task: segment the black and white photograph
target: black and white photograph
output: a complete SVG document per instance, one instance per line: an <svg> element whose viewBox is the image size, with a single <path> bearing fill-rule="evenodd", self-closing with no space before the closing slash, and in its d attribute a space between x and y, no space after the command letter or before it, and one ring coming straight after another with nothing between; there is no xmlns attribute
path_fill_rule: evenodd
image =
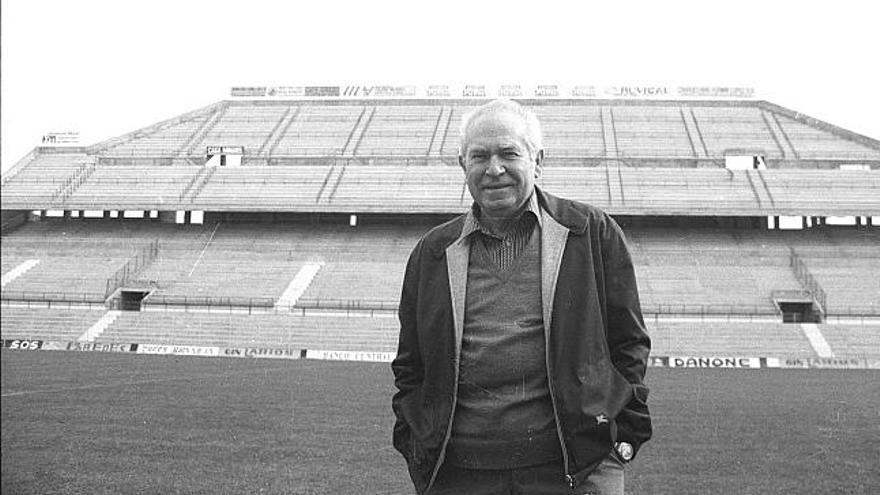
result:
<svg viewBox="0 0 880 495"><path fill-rule="evenodd" d="M569 2L367 2L3 0L0 4L0 260L0 397L3 494L298 494L448 495L880 494L880 84L878 9L869 2Z"/></svg>

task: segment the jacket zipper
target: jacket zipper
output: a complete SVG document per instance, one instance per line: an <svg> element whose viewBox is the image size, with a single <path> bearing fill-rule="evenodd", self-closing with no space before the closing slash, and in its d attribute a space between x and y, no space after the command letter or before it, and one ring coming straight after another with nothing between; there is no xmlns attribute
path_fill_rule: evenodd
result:
<svg viewBox="0 0 880 495"><path fill-rule="evenodd" d="M554 387L551 376L549 341L549 328L545 344L545 358L547 371L548 387L551 399L557 433L562 451L563 458L564 478L570 488L575 488L575 483L574 477L569 473L569 457L566 447L556 400L554 393Z"/></svg>

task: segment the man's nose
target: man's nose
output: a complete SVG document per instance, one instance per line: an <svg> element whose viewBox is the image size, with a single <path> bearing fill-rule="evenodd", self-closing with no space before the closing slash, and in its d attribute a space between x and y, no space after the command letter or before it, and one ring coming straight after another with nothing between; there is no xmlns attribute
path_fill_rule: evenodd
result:
<svg viewBox="0 0 880 495"><path fill-rule="evenodd" d="M492 176L498 176L504 174L506 170L501 162L500 158L496 155L491 155L489 166L486 171L486 174Z"/></svg>

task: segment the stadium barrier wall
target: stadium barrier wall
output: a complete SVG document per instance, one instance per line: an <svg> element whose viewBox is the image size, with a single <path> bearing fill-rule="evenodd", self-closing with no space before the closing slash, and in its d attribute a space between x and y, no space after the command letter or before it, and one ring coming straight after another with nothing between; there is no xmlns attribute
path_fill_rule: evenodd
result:
<svg viewBox="0 0 880 495"><path fill-rule="evenodd" d="M247 313L259 313L274 312L306 314L314 310L326 311L331 310L355 314L397 312L398 301L300 298L294 305L287 307L275 307L276 298L262 297L201 296L169 295L152 293L143 300L142 307L143 311L175 311ZM782 322L782 313L772 304L762 305L708 305L684 304L642 304L642 311L645 319L654 319L672 316L700 317L715 320L722 318L739 321L753 319L765 320L775 318ZM2 295L2 304L6 305L13 302L29 307L62 308L84 307L91 308L110 307L103 294L94 293L90 294L47 291L40 292L3 290ZM870 319L880 317L880 306L836 306L826 310L826 321L845 319Z"/></svg>
<svg viewBox="0 0 880 495"><path fill-rule="evenodd" d="M299 359L390 363L396 355L392 352L380 352L333 350L297 349L289 347L226 347L165 344L62 342L19 339L2 340L3 348L22 352L41 351L107 352L149 355L162 355L267 359ZM851 357L843 358L793 358L738 356L650 356L648 367L681 369L880 369L880 359Z"/></svg>

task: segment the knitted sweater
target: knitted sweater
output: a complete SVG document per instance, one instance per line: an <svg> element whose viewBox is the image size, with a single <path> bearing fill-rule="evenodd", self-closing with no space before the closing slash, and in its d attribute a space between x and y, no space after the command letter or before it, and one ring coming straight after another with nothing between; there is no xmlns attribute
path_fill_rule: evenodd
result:
<svg viewBox="0 0 880 495"><path fill-rule="evenodd" d="M476 469L508 469L546 463L562 457L555 425L547 378L543 322L541 305L539 235L531 235L525 248L506 270L494 263L482 242L472 242L468 273L458 397L447 461L458 466Z"/></svg>

